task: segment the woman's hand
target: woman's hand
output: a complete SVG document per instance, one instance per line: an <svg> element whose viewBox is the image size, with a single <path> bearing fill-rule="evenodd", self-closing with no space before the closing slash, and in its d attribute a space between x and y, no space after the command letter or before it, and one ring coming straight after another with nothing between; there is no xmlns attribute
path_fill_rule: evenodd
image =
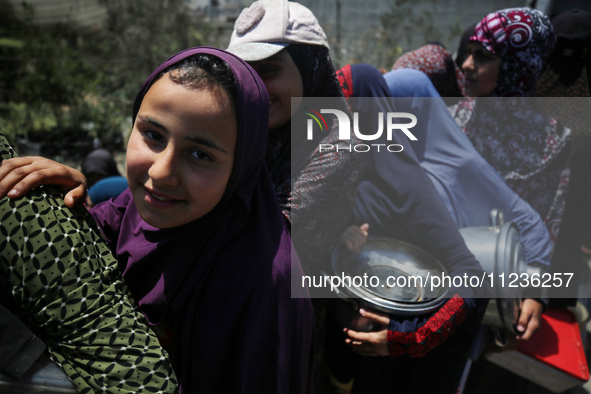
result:
<svg viewBox="0 0 591 394"><path fill-rule="evenodd" d="M369 224L366 223L358 227L356 226L350 226L345 230L341 236L341 242L353 253L358 253L365 244L368 238L368 234Z"/></svg>
<svg viewBox="0 0 591 394"><path fill-rule="evenodd" d="M372 320L380 324L381 326L380 330L375 332L359 332L346 328L343 330L349 337L345 341L355 352L363 356L389 356L389 351L387 341L387 334L389 321L389 317L386 315L370 312L360 308L359 313L363 316Z"/></svg>
<svg viewBox="0 0 591 394"><path fill-rule="evenodd" d="M52 184L57 186L65 193L64 202L68 207L72 207L77 204L85 201L86 191L86 179L83 174L72 168L48 159L41 157L21 157L3 160L0 166L0 198L7 196L11 198L16 198L22 196L32 189L44 184Z"/></svg>
<svg viewBox="0 0 591 394"><path fill-rule="evenodd" d="M542 304L538 301L534 299L524 299L521 309L518 320L516 321L517 329L521 334L515 336L520 340L528 340L534 332L538 330L541 324Z"/></svg>

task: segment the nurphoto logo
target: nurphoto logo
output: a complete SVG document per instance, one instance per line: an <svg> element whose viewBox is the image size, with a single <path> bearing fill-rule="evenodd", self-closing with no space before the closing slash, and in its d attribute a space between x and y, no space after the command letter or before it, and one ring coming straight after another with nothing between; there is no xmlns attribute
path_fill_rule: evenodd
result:
<svg viewBox="0 0 591 394"><path fill-rule="evenodd" d="M416 116L410 113L402 112L389 112L385 114L382 112L377 113L378 119L378 127L377 131L371 130L372 134L366 134L367 130L361 131L359 127L359 112L353 112L353 127L351 127L351 123L349 115L341 110L333 109L320 109L320 112L305 106L305 114L311 117L307 121L307 140L313 140L315 123L322 132L329 129L326 121L322 114L331 114L335 116L338 122L339 132L339 140L345 141L351 139L351 129L357 139L363 141L375 141L381 138L385 131L387 142L393 141L394 132L402 132L410 141L417 141L417 139L410 129L417 125L417 120ZM382 148L390 152L402 152L403 146L397 143L390 144L380 143L356 143L347 145L320 144L319 148L321 152L330 150L356 152L368 152L376 148L378 152ZM410 120L407 122L399 123L404 120Z"/></svg>

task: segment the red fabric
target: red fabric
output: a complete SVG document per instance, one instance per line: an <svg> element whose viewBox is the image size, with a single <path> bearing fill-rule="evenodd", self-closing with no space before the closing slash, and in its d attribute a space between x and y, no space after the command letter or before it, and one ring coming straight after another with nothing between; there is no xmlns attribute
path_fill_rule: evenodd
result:
<svg viewBox="0 0 591 394"><path fill-rule="evenodd" d="M577 319L573 312L565 308L549 307L542 316L540 329L534 333L528 341L519 341L515 350L541 362L583 382L589 380L590 376L584 349L582 345L583 342Z"/></svg>
<svg viewBox="0 0 591 394"><path fill-rule="evenodd" d="M342 68L336 71L336 74L344 96L346 98L353 97L353 83L352 78L351 65L348 64Z"/></svg>
<svg viewBox="0 0 591 394"><path fill-rule="evenodd" d="M414 332L397 332L388 330L387 338L390 356L394 357L402 355L408 355L411 357L421 357L434 348L446 340L458 327L465 319L467 315L467 309L466 304L463 298L456 294L441 307L424 325Z"/></svg>
<svg viewBox="0 0 591 394"><path fill-rule="evenodd" d="M431 44L427 44L413 51L404 54L392 65L392 70L401 69L416 69L426 74L429 78L442 97L461 97L465 96L463 83L464 79L463 73L456 64L449 53L442 46Z"/></svg>
<svg viewBox="0 0 591 394"><path fill-rule="evenodd" d="M527 8L507 8L486 15L476 26L470 40L479 43L487 50L501 59L494 95L500 97L510 97L514 96L527 97L535 97L535 85L544 68L545 62L551 53L556 41L556 36L549 18L539 10Z"/></svg>

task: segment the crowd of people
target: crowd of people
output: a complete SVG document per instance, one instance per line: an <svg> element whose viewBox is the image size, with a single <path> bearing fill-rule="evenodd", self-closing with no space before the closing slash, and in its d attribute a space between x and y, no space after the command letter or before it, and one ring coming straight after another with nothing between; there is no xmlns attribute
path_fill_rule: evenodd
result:
<svg viewBox="0 0 591 394"><path fill-rule="evenodd" d="M363 308L357 313L374 322L374 330L365 333L340 324L326 291L304 286L303 276L327 275L334 249L343 245L355 254L372 234L416 245L436 258L451 277L486 277L486 273L461 236L460 228L489 225L490 211L498 208L518 229L525 263L547 272L581 272L580 259L591 252L590 181L585 173L588 124L565 114L569 107L538 108L530 99L543 90L546 97L565 94L546 85L578 86L577 95L589 97L589 82L591 34L587 12L572 9L552 19L532 8L511 8L492 12L468 30L455 60L440 43L430 43L402 56L386 74L369 64L353 64L334 70L327 38L314 14L300 3L283 0L257 0L239 14L228 48L196 47L176 53L155 69L140 88L133 105L133 125L127 145L125 177L120 174L110 152L97 149L83 162L82 172L42 157L19 157L0 134L0 261L2 304L30 328L80 392L285 393L456 392L492 292L489 286L451 285L447 297L435 310L400 316ZM539 327L542 313L549 304L572 305L577 293L537 294L522 299L514 321L517 340L529 340ZM411 113L419 120L412 129L413 141L406 133L385 132L376 113ZM323 116L307 106L305 98L329 100L332 111L352 120L353 127L343 134L342 118ZM373 144L403 147L394 154L386 149L353 153L350 146L377 129ZM565 53L578 55L576 69L563 58ZM572 34L573 20L588 22ZM312 116L322 131L311 133ZM32 360L43 350L36 346Z"/></svg>

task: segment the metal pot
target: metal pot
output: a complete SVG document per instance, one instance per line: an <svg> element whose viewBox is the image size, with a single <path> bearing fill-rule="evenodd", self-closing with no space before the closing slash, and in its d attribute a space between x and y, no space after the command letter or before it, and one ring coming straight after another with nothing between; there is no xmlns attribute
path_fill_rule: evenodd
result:
<svg viewBox="0 0 591 394"><path fill-rule="evenodd" d="M358 310L363 307L396 316L415 316L432 312L442 305L448 295L448 287L436 287L433 292L429 287L421 286L393 287L383 282L389 277L403 277L418 276L423 277L446 274L445 268L433 256L413 245L394 239L370 237L360 253L352 254L342 245L334 251L332 258L333 274L345 273L352 276L375 275L381 278L378 286L342 286L335 290L340 299L331 300L330 309L341 324L357 331L371 331L377 328L372 321L359 315ZM524 261L517 227L512 222L504 223L502 212L494 209L491 213L490 226L466 227L459 230L466 244L487 273L492 274L495 281L501 274L508 278L511 273L541 274L541 269L537 267L527 266ZM485 313L483 323L506 331L515 335L517 332L513 323L521 308L522 288L500 287L498 281L492 286L493 296Z"/></svg>
<svg viewBox="0 0 591 394"><path fill-rule="evenodd" d="M491 211L490 226L470 227L460 229L460 233L464 239L468 247L486 272L493 275L493 295L484 316L483 323L504 329L513 334L518 334L515 327L514 322L518 316L521 306L521 301L524 288L507 286L510 275L519 275L525 273L530 277L534 274L541 275L542 271L539 267L525 265L518 229L513 222L504 223L503 214L498 210ZM505 277L505 286L500 282L499 277Z"/></svg>
<svg viewBox="0 0 591 394"><path fill-rule="evenodd" d="M428 284L428 276L447 274L440 262L424 250L402 241L379 237L369 237L367 242L358 254L352 254L344 245L335 250L332 257L333 275L367 279L360 287L353 282L345 283L336 290L339 298L331 301L331 311L342 325L358 331L371 331L376 328L372 321L359 315L358 310L362 307L397 316L414 316L432 312L442 305L448 295L448 288L444 286L431 288ZM373 282L367 278L374 278Z"/></svg>

